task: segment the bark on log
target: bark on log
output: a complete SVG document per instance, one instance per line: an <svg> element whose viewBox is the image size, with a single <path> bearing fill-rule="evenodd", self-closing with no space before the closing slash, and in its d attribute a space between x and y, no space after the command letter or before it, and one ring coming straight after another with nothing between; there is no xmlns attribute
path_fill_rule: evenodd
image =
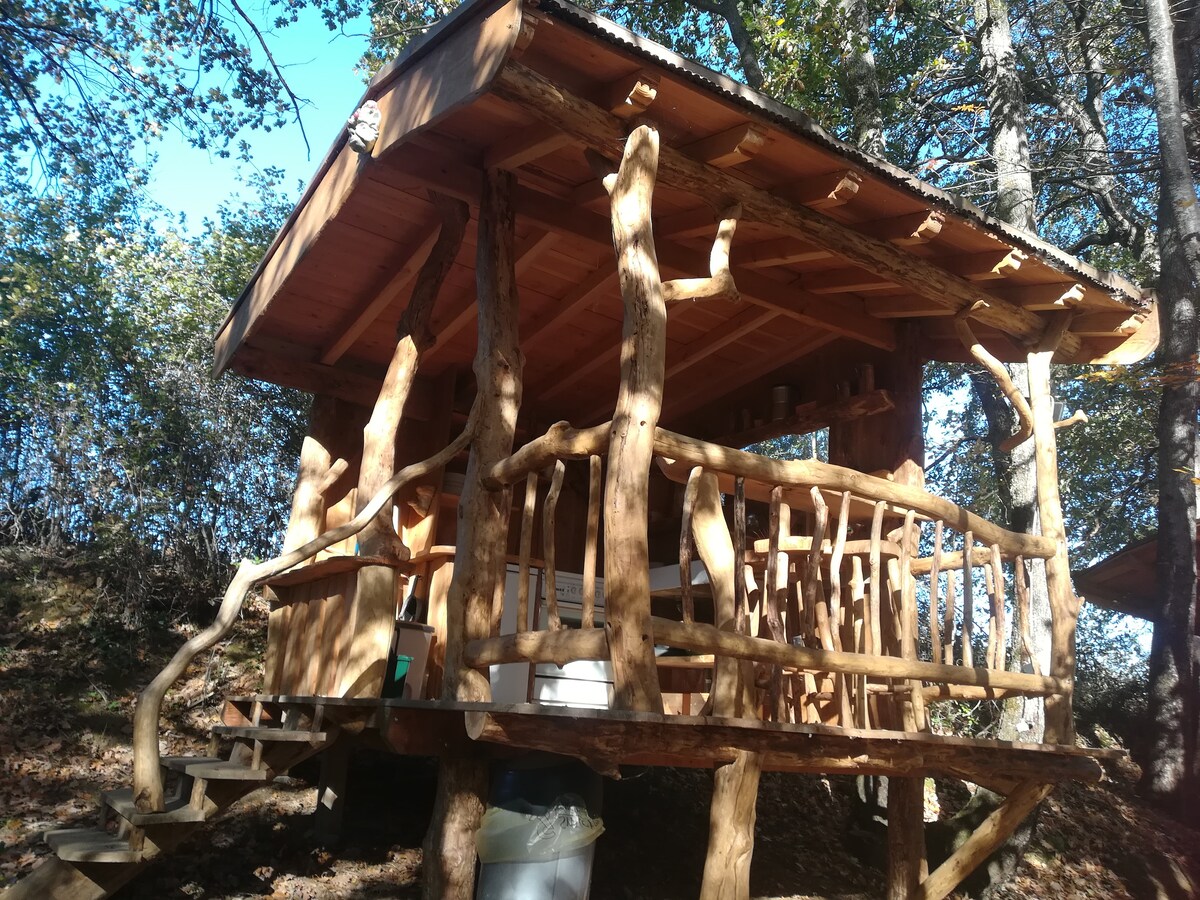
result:
<svg viewBox="0 0 1200 900"><path fill-rule="evenodd" d="M1057 452L1051 391L1051 362L1056 344L1052 335L1048 335L1044 345L1028 355L1028 375L1033 415L1039 520L1043 537L1053 542L1055 554L1046 560L1046 577L1052 617L1052 648L1049 674L1063 683L1064 693L1047 698L1045 706L1046 725L1045 740L1049 743L1070 744L1074 742L1072 699L1075 668L1075 632L1080 603L1071 586L1070 568L1058 481Z"/></svg>
<svg viewBox="0 0 1200 900"><path fill-rule="evenodd" d="M666 310L654 243L651 210L659 152L658 131L643 124L629 134L618 173L604 180L611 196L613 236L624 308L621 379L611 430L604 508L606 630L611 650L614 673L614 706L619 709L661 712L662 705L650 628L648 530L648 497L649 475L665 377Z"/></svg>
<svg viewBox="0 0 1200 900"><path fill-rule="evenodd" d="M714 785L710 811L709 841L700 896L704 900L749 900L749 874L753 849L757 793L762 764L761 753L739 750L732 761L719 765L714 774ZM718 629L737 632L737 606L734 593L736 571L742 564L736 554L723 513L717 478L710 473L696 478L696 494L692 522L697 550L708 571L713 596L714 618ZM753 663L719 656L716 661L711 699L714 716L728 718L752 718L756 712Z"/></svg>
<svg viewBox="0 0 1200 900"><path fill-rule="evenodd" d="M446 644L442 694L446 700L490 701L491 691L487 674L463 666L463 643L490 635L494 594L504 574L511 491L491 491L482 483L482 474L511 453L521 398L523 361L518 339L518 303L515 267L515 219L512 201L515 176L493 169L485 173L480 207L476 267L478 303L478 343L473 368L478 386L479 424L471 448L458 511L457 546L470 550L457 558L446 602ZM429 900L472 900L476 856L474 840L482 815L487 786L488 761L469 747L462 747L441 757L434 812L425 841L426 875L423 894Z"/></svg>
<svg viewBox="0 0 1200 900"><path fill-rule="evenodd" d="M480 478L489 490L498 490L506 484L512 484L532 473L540 472L559 459L581 459L607 451L612 422L608 422L585 429L575 429L567 422L561 421L551 426L545 434L529 442L514 453L490 466Z"/></svg>
<svg viewBox="0 0 1200 900"><path fill-rule="evenodd" d="M888 779L887 828L888 862L885 897L889 900L910 900L917 894L925 863L925 848L923 814L924 806L924 777L894 777Z"/></svg>

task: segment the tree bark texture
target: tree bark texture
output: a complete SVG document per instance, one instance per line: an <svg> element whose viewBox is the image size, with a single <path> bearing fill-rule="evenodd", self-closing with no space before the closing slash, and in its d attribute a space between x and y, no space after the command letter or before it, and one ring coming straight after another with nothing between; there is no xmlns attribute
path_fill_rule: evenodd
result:
<svg viewBox="0 0 1200 900"><path fill-rule="evenodd" d="M1151 75L1154 83L1161 166L1159 234L1162 275L1159 298L1163 343L1160 353L1167 368L1159 419L1159 619L1152 644L1150 705L1152 748L1144 776L1143 788L1187 819L1197 818L1194 800L1189 804L1190 787L1200 782L1197 748L1200 689L1197 685L1195 524L1196 420L1198 394L1194 368L1197 340L1195 293L1200 286L1200 209L1190 165L1174 23L1167 0L1146 0Z"/></svg>
<svg viewBox="0 0 1200 900"><path fill-rule="evenodd" d="M840 73L843 89L851 111L854 141L860 149L871 155L882 158L886 150L886 138L880 103L880 91L874 55L870 43L871 14L866 0L840 0L840 10L844 35L843 43L844 63Z"/></svg>
<svg viewBox="0 0 1200 900"><path fill-rule="evenodd" d="M617 175L609 177L614 241L624 308L620 386L612 425L604 500L606 630L608 634L614 671L614 706L619 709L659 712L663 711L650 624L648 532L649 470L652 462L655 432L661 410L665 373L666 309L654 242L651 210L659 153L659 136L656 130L643 124L629 135Z"/></svg>
<svg viewBox="0 0 1200 900"><path fill-rule="evenodd" d="M442 695L447 700L486 701L492 697L488 675L463 666L464 642L489 637L494 586L503 578L511 492L487 490L480 476L511 452L522 391L522 360L518 332L518 301L515 270L515 221L512 199L515 176L492 168L484 174L477 247L478 343L474 365L478 394L478 427L472 444L458 510L457 546L459 550L447 599L445 664ZM425 842L425 897L429 900L472 900L476 855L474 838L482 816L488 781L488 761L469 744L449 750L441 759L434 811Z"/></svg>

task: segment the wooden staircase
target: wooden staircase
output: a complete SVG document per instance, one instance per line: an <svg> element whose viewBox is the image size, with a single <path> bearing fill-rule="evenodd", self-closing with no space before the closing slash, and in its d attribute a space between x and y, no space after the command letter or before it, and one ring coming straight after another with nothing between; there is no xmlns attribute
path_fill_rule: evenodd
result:
<svg viewBox="0 0 1200 900"><path fill-rule="evenodd" d="M97 900L108 896L141 872L149 861L180 844L202 824L220 814L232 804L327 747L337 735L337 726L325 723L324 706L317 701L289 701L238 697L229 702L250 724L213 727L206 756L161 758L167 796L163 811L139 812L131 788L103 792L97 823L92 827L48 831L44 838L56 854L3 893L3 900Z"/></svg>

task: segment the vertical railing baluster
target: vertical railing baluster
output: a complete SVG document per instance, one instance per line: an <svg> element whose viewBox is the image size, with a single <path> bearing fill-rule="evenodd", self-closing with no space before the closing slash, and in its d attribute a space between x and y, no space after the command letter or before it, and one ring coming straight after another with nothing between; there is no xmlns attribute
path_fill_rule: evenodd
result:
<svg viewBox="0 0 1200 900"><path fill-rule="evenodd" d="M593 628L595 624L595 605L599 523L602 486L602 458L596 454L589 457L589 493L583 569L581 627L585 629Z"/></svg>
<svg viewBox="0 0 1200 900"><path fill-rule="evenodd" d="M679 543L679 559L682 618L685 623L694 623L694 601L691 568L693 545L692 522L699 486L699 480L704 471L701 466L691 468L685 489Z"/></svg>
<svg viewBox="0 0 1200 900"><path fill-rule="evenodd" d="M1007 626L1006 603L1006 587L1003 566L1003 561L998 544L993 544L991 548L993 577L995 592L996 643L997 647L994 663L994 668L1002 670L1006 667L1006 634Z"/></svg>
<svg viewBox="0 0 1200 900"><path fill-rule="evenodd" d="M973 667L973 654L971 642L972 638L974 614L973 585L972 571L973 567L973 549L974 541L972 531L967 531L964 536L963 563L963 608L962 631L962 664L967 667Z"/></svg>
<svg viewBox="0 0 1200 900"><path fill-rule="evenodd" d="M782 487L776 485L770 493L769 516L768 555L765 582L763 590L767 623L773 640L786 644L786 638L780 613L780 599L777 581L778 577L778 559L780 547L780 516L783 492ZM783 720L782 669L778 666L773 666L769 689L769 703L771 715L778 721Z"/></svg>
<svg viewBox="0 0 1200 900"><path fill-rule="evenodd" d="M558 630L562 628L557 602L555 532L556 507L561 493L565 471L565 463L558 459L554 464L551 484L546 497L543 520L543 539L545 570L545 577L548 617L548 626L550 630Z"/></svg>
<svg viewBox="0 0 1200 900"><path fill-rule="evenodd" d="M526 479L526 489L522 517L518 559L519 577L517 600L517 614L516 631L521 634L529 629L529 584L530 562L538 480L536 473L530 473Z"/></svg>
<svg viewBox="0 0 1200 900"><path fill-rule="evenodd" d="M942 645L939 624L940 576L944 522L939 519L935 524L933 548L929 577L930 582L929 621L931 640L932 661L936 663L952 664L952 660L944 660L942 654Z"/></svg>
<svg viewBox="0 0 1200 900"><path fill-rule="evenodd" d="M749 630L747 620L748 604L746 573L746 524L745 481L744 477L737 477L735 481L734 500L734 543L735 565L734 581L735 591L735 630L746 634Z"/></svg>

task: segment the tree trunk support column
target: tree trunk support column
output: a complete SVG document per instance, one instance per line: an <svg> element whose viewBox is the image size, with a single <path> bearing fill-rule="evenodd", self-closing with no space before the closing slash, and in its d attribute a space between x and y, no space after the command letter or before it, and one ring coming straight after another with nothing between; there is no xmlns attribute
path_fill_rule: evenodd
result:
<svg viewBox="0 0 1200 900"><path fill-rule="evenodd" d="M368 424L363 428L363 450L358 484L356 513L361 511L394 472L396 443L406 403L412 389L423 353L435 342L429 324L435 301L462 243L469 212L465 203L434 194L432 199L442 218L438 237L419 272L407 307L398 324L396 346ZM341 696L378 697L382 691L395 618L396 574L392 566L366 566L357 572L355 596L348 629L352 640L350 655L340 684ZM359 555L383 557L401 562L410 555L394 528L391 503L387 505L359 536Z"/></svg>
<svg viewBox="0 0 1200 900"><path fill-rule="evenodd" d="M732 760L716 767L710 813L709 841L700 896L701 900L750 900L749 877L753 851L756 805L762 762L761 753L739 750ZM692 523L697 550L710 575L716 626L722 630L738 631L734 589L736 559L732 540L723 514L717 477L711 473L700 475ZM718 717L757 718L753 662L718 655L711 697L713 715Z"/></svg>
<svg viewBox="0 0 1200 900"><path fill-rule="evenodd" d="M612 425L604 502L606 628L614 672L614 706L619 709L661 713L663 708L650 625L648 535L648 488L654 436L660 414L665 376L666 308L654 243L651 210L659 153L659 134L654 128L642 124L629 135L618 172L604 180L611 197L613 235L624 308L620 386Z"/></svg>
<svg viewBox="0 0 1200 900"><path fill-rule="evenodd" d="M1046 577L1052 620L1052 646L1050 675L1062 680L1067 689L1064 694L1048 697L1045 706L1046 724L1045 743L1073 745L1075 735L1072 708L1072 700L1075 669L1075 632L1080 603L1073 591L1058 480L1057 454L1051 386L1051 361L1060 338L1069 323L1069 312L1052 319L1042 340L1028 356L1028 375L1035 447L1038 511L1043 536L1056 542L1056 555L1046 560Z"/></svg>
<svg viewBox="0 0 1200 900"><path fill-rule="evenodd" d="M515 178L509 173L488 169L483 180L477 247L478 341L474 370L478 387L478 424L468 463L458 510L457 557L447 600L446 654L442 696L445 700L490 701L491 692L487 674L463 666L464 642L489 637L493 589L504 570L509 514L508 492L486 490L480 474L511 453L522 390L522 361L518 332L518 301L515 270L513 191ZM424 896L430 900L471 900L474 891L475 837L483 811L487 787L487 760L465 738L462 747L448 748L441 761L433 816L426 839Z"/></svg>
<svg viewBox="0 0 1200 900"><path fill-rule="evenodd" d="M886 895L887 900L909 900L917 895L919 885L927 870L923 815L924 807L924 777L890 777L887 782L888 796L887 800L888 816L887 837L888 857Z"/></svg>

